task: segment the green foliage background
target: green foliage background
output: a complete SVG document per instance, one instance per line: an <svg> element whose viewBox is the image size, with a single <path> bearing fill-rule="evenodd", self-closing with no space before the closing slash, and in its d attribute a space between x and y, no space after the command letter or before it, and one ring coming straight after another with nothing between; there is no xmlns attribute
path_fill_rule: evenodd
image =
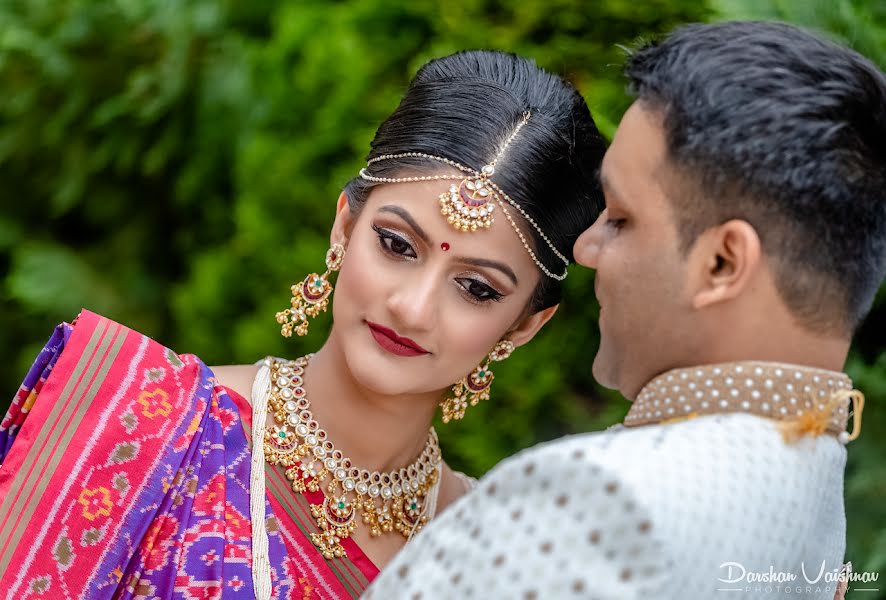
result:
<svg viewBox="0 0 886 600"><path fill-rule="evenodd" d="M338 192L362 164L376 126L395 106L415 70L429 58L466 48L499 48L524 54L573 81L586 97L601 130L609 137L628 102L621 77L622 46L665 31L679 23L730 18L778 18L814 27L848 43L886 68L886 3L874 1L681 0L526 0L514 3L488 0L413 1L359 0L301 2L278 0L0 0L0 380L9 398L53 325L85 306L146 333L181 352L194 352L210 364L250 362L268 354L296 355L319 347L327 319L316 324L308 338L283 342L272 315L287 304L289 283L321 267ZM594 384L589 370L598 337L591 271L573 268L559 316L533 344L498 367L493 401L474 409L466 421L440 428L449 461L477 476L504 457L537 442L570 433L602 428L622 419L628 402ZM886 294L882 289L877 305L856 339L848 369L868 398L864 435L850 447L846 486L849 548L856 570L886 571L886 344Z"/></svg>

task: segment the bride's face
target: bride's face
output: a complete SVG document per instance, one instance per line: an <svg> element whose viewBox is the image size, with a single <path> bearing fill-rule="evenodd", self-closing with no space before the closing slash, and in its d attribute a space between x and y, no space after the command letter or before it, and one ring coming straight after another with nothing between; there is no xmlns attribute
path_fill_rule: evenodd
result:
<svg viewBox="0 0 886 600"><path fill-rule="evenodd" d="M527 316L526 309L541 274L499 206L491 228L474 232L458 232L440 212L439 196L453 184L449 181L387 184L373 188L359 216L353 217L342 198L332 238L337 241L347 234L347 252L336 282L333 300L334 334L354 377L362 385L380 394L421 393L445 389L469 373L504 336L519 346L528 341L553 314L554 308Z"/></svg>

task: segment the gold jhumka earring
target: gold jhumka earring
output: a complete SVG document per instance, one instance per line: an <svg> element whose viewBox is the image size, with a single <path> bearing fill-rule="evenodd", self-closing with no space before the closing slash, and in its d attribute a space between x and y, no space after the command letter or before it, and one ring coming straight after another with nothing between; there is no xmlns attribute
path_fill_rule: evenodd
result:
<svg viewBox="0 0 886 600"><path fill-rule="evenodd" d="M468 405L475 406L482 400L488 400L490 396L489 392L494 376L489 367L492 361L503 361L511 355L515 348L514 343L506 339L498 342L483 363L477 367L466 377L455 384L452 388L452 395L441 402L443 423L447 423L451 420L459 420L463 418Z"/></svg>
<svg viewBox="0 0 886 600"><path fill-rule="evenodd" d="M333 291L333 286L329 280L330 274L339 270L343 261L345 250L344 246L336 243L328 251L325 259L327 270L321 275L312 273L299 283L291 285L291 307L276 313L276 321L282 325L281 334L285 337L291 337L293 330L299 336L304 336L308 334L309 317L315 317L327 309L330 295Z"/></svg>

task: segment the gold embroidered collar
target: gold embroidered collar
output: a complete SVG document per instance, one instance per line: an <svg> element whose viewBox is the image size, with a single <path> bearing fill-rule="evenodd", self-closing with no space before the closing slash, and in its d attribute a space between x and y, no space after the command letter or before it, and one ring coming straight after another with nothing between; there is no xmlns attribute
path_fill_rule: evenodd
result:
<svg viewBox="0 0 886 600"><path fill-rule="evenodd" d="M808 433L819 435L825 431L839 436L843 443L858 436L864 397L854 387L849 377L843 373L809 367L768 362L752 362L748 361L675 369L658 376L642 388L624 421L624 426L631 427L714 414L745 413L785 422L782 426L786 439ZM856 420L852 437L846 431L851 402L855 402Z"/></svg>

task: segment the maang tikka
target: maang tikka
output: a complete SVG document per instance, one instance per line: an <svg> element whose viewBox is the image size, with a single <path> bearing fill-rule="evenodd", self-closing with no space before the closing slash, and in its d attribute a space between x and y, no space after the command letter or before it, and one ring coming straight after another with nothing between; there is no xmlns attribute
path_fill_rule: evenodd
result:
<svg viewBox="0 0 886 600"><path fill-rule="evenodd" d="M281 334L285 337L291 337L293 330L299 336L304 336L308 334L309 317L315 317L328 308L329 298L333 291L333 287L329 280L330 274L340 269L345 253L344 245L335 243L328 251L325 259L327 270L321 275L312 273L299 283L292 285L291 290L292 294L291 307L276 313L276 321L282 325Z"/></svg>
<svg viewBox="0 0 886 600"><path fill-rule="evenodd" d="M452 395L441 402L442 414L442 422L447 423L451 420L459 420L463 418L468 405L475 406L482 400L488 400L490 396L489 392L494 376L489 367L492 361L503 361L511 355L515 348L512 341L505 339L498 342L483 363L477 367L466 377L455 384L452 388Z"/></svg>
<svg viewBox="0 0 886 600"><path fill-rule="evenodd" d="M447 157L414 151L380 155L369 159L366 166L359 171L359 176L364 180L380 184L457 180L438 197L441 213L450 225L461 232L475 232L489 229L493 222L495 214L502 214L515 232L532 260L545 275L559 281L566 279L569 260L554 244L528 212L509 196L493 179L499 161L531 117L531 111L526 110L510 134L501 145L492 160L478 169L460 163ZM445 164L456 170L458 174L417 175L394 177L374 175L370 171L376 163L402 159L425 159ZM528 225L534 229L556 258L562 262L562 273L552 270L540 260L526 236L511 214L510 209L517 211Z"/></svg>

